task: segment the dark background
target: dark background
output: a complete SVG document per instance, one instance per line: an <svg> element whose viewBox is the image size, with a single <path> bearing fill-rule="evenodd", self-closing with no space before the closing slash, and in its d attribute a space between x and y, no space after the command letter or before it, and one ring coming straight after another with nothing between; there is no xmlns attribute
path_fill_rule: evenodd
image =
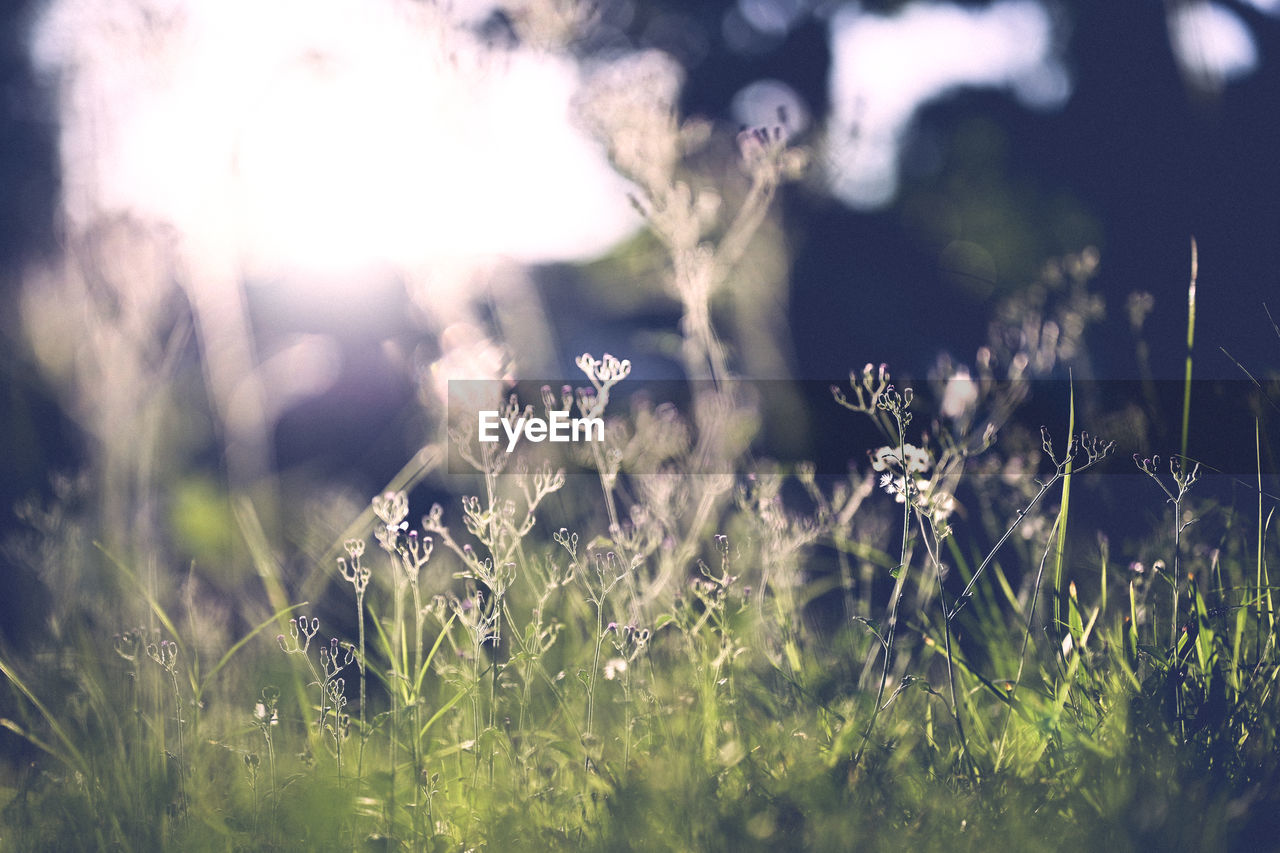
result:
<svg viewBox="0 0 1280 853"><path fill-rule="evenodd" d="M1226 3L1251 25L1260 55L1259 70L1210 97L1187 88L1171 51L1163 3L1084 2L1066 7L1071 32L1067 55L1075 90L1062 111L1032 112L1002 93L969 90L923 108L915 142L940 148L939 167L925 174L904 177L898 201L883 212L855 214L836 202L794 192L785 201L788 224L797 240L793 276L793 322L801 371L806 376L840 376L851 366L883 361L920 370L933 354L919 344L928 340L964 359L983 339L986 311L948 281L929 236L913 225L910 211L926 194L937 203L1007 208L1006 231L982 236L1013 243L1020 265L998 272L1002 292L1030 280L1043 260L1096 243L1103 258L1097 285L1108 301L1108 330L1092 339L1100 378L1137 376L1124 302L1130 292L1145 289L1157 298L1150 337L1153 370L1168 379L1182 375L1191 235L1200 249L1196 368L1208 377L1240 376L1217 348L1224 345L1245 365L1275 365L1280 346L1261 311L1264 301L1280 309L1280 177L1275 158L1280 149L1280 23L1243 4ZM826 27L811 19L775 49L751 58L727 54L716 38L724 4L703 4L697 17L714 47L693 69L684 99L688 111L719 116L737 89L762 76L778 77L798 90L819 114L826 97ZM895 311L910 316L913 335L906 341L889 320ZM869 11L903 4L865 3Z"/></svg>

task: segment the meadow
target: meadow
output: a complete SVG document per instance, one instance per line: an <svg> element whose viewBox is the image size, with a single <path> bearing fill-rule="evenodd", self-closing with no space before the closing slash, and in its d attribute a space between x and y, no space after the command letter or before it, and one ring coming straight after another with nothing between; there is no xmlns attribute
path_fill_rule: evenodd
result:
<svg viewBox="0 0 1280 853"><path fill-rule="evenodd" d="M966 365L942 360L932 375L903 380L890 365L855 366L807 418L850 439L841 469L770 460L763 407L740 367L752 338L723 331L725 306L771 218L776 195L810 165L779 123L725 136L629 81L601 85L583 118L633 187L657 286L680 310L668 349L691 389L680 405L652 397L626 354L582 353L575 374L519 398L503 380L424 387L421 447L387 486L306 521L296 483L244 476L251 464L226 457L210 466L226 478L204 491L171 492L184 415L200 376L184 360L192 331L153 301L100 299L103 282L81 294L99 357L70 384L95 441L84 471L55 478L51 497L18 508L27 530L6 546L45 589L44 629L0 651L4 769L0 777L0 849L17 851L530 850L1275 850L1280 810L1280 628L1273 602L1273 411L1263 366L1243 365L1237 390L1256 404L1247 439L1253 471L1217 471L1188 448L1207 446L1193 411L1196 268L1190 269L1185 366L1173 406L1138 400L1116 411L1090 406L1091 383L1072 379L1105 306L1090 284L1102 260L1093 248L1047 262L1042 275L992 305L989 338ZM603 419L602 442L479 442L479 410L517 417ZM1068 393L1043 424L1019 414L1044 379ZM701 168L704 147L730 152L733 170ZM217 565L178 562L197 542ZM211 386L210 419L229 417Z"/></svg>
<svg viewBox="0 0 1280 853"><path fill-rule="evenodd" d="M448 505L415 506L403 489L378 494L328 556L291 579L254 525L250 503L234 513L258 582L246 586L244 610L213 626L194 584L164 584L149 563L119 558L68 505L26 509L35 536L24 545L52 579L78 568L104 574L95 604L69 584L46 638L0 661L10 696L3 725L26 744L6 783L2 838L11 850L590 849L611 850L969 848L1266 849L1275 804L1277 637L1269 573L1271 502L1259 468L1254 490L1230 504L1199 493L1199 467L1178 455L1120 461L1142 476L1155 525L1123 555L1072 516L1097 467L1116 462L1114 442L1089 435L1070 406L1038 435L1009 421L1031 380L1005 374L989 350L981 376L941 383L941 411L929 412L883 368L869 365L832 390L831 408L874 425L884 441L842 478L767 463L750 452L758 414L732 383L699 391L690 415L637 398L627 410L611 398L630 377L629 361L583 354L577 388L543 392L545 410L607 418L606 441L576 445L553 461L547 445L480 443L466 416L435 446L436 476L473 487ZM714 337L691 328L685 342L695 360L723 362ZM1055 286L1081 300L1089 257ZM1030 352L1024 338L1004 369L1016 371L1053 354ZM1218 517L1212 542L1197 537L1203 517Z"/></svg>

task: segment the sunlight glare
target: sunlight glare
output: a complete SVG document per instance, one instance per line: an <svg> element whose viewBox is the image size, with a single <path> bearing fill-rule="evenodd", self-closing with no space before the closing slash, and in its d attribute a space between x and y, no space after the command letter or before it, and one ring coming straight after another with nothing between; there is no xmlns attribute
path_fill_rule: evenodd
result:
<svg viewBox="0 0 1280 853"><path fill-rule="evenodd" d="M459 22L408 0L284 0L265 4L246 0L157 0L137 5L55 0L41 19L32 44L37 67L60 78L64 211L75 227L117 210L176 228L188 253L233 254L237 266L313 287L322 280L350 290L371 269L429 268L434 260L502 257L526 263L593 258L638 226L624 187L599 150L570 123L569 103L580 83L580 71L571 59L523 49L489 50Z"/></svg>
<svg viewBox="0 0 1280 853"><path fill-rule="evenodd" d="M1258 52L1253 37L1243 21L1231 10L1218 4L1206 2L1194 2L1173 7L1168 20L1171 43L1180 67L1193 85L1204 91L1216 92L1226 83L1248 75L1257 68Z"/></svg>
<svg viewBox="0 0 1280 853"><path fill-rule="evenodd" d="M830 34L833 58L829 84L833 107L826 141L832 192L854 208L875 209L891 202L897 191L899 159L904 138L920 107L961 87L1010 88L1025 104L1042 109L1058 108L1070 95L1070 82L1059 58L1052 18L1042 4L1031 0L1000 0L984 8L965 8L952 4L914 1L893 15L864 13L856 4L843 5L832 18Z"/></svg>

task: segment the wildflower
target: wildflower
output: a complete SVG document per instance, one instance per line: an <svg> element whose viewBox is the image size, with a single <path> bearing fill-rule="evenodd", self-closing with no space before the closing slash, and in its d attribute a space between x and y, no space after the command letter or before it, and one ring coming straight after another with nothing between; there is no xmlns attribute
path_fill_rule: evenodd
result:
<svg viewBox="0 0 1280 853"><path fill-rule="evenodd" d="M905 459L905 466L907 474L923 474L928 471L932 463L931 455L927 449L907 443L902 446L902 454ZM886 446L877 449L871 456L872 469L880 472L889 470L891 466L900 466L899 448Z"/></svg>
<svg viewBox="0 0 1280 853"><path fill-rule="evenodd" d="M624 659L616 657L610 659L605 663L603 673L606 680L614 680L627 670L628 664Z"/></svg>
<svg viewBox="0 0 1280 853"><path fill-rule="evenodd" d="M255 704L254 709L254 718L259 724L273 726L278 725L278 711L273 707L269 709L265 703L261 702Z"/></svg>
<svg viewBox="0 0 1280 853"><path fill-rule="evenodd" d="M886 447L882 447L873 452L871 459L871 464L874 471L887 471L891 463L897 462L897 455L893 448Z"/></svg>
<svg viewBox="0 0 1280 853"><path fill-rule="evenodd" d="M893 475L889 473L883 473L880 479L880 487L888 494L894 497L897 503L905 503L908 489L905 481L903 477Z"/></svg>
<svg viewBox="0 0 1280 853"><path fill-rule="evenodd" d="M910 444L904 444L903 449L906 460L907 474L923 474L928 471L932 463L931 456L928 450L924 448L920 448Z"/></svg>
<svg viewBox="0 0 1280 853"><path fill-rule="evenodd" d="M935 525L940 525L954 512L956 505L954 495L940 490L931 493L928 502L929 513Z"/></svg>

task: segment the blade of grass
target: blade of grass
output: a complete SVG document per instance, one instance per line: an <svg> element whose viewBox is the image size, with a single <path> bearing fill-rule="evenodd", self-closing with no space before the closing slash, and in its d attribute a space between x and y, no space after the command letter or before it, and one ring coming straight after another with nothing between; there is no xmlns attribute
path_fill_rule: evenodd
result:
<svg viewBox="0 0 1280 853"><path fill-rule="evenodd" d="M1073 464L1072 458L1068 456L1064 469L1061 501L1057 523L1057 536L1054 548L1054 581L1053 610L1055 631L1061 629L1061 603L1064 596L1063 580L1066 544L1066 534L1069 511ZM1069 372L1069 385L1068 442L1075 433L1074 384Z"/></svg>
<svg viewBox="0 0 1280 853"><path fill-rule="evenodd" d="M1196 644L1195 649L1198 663L1202 675L1206 678L1213 677L1217 656L1218 645L1206 602L1200 593L1197 584L1192 580L1191 589L1194 611L1197 622Z"/></svg>
<svg viewBox="0 0 1280 853"><path fill-rule="evenodd" d="M10 681L35 707L49 724L50 729L67 750L68 755L61 755L55 752L50 753L86 776L91 776L89 764L66 731L53 715L6 661L0 658L0 673L6 676ZM32 743L48 751L46 747L32 739Z"/></svg>
<svg viewBox="0 0 1280 853"><path fill-rule="evenodd" d="M1015 707L1012 700L1022 680L1039 593L1047 562L1053 542L1058 533L1058 526L1062 519L1061 513L1053 524L1032 588L1032 596L1027 609L1025 630L1023 632L1018 661L1017 671L1010 689L1010 712L1006 714L1000 739L996 749L995 767L999 767L1003 764L1012 714L1011 710Z"/></svg>
<svg viewBox="0 0 1280 853"><path fill-rule="evenodd" d="M1109 576L1108 568L1109 560L1109 542L1105 536L1099 534L1100 556L1100 608L1104 616L1107 608Z"/></svg>
<svg viewBox="0 0 1280 853"><path fill-rule="evenodd" d="M249 551L250 556L262 582L271 606L277 614L288 612L289 606L286 593L280 581L280 571L266 534L251 502L246 497L239 497L233 503L233 513ZM282 619L279 623L282 630L288 625Z"/></svg>
<svg viewBox="0 0 1280 853"><path fill-rule="evenodd" d="M401 701L407 704L409 699L409 685L407 675L401 670L397 669L398 661L391 642L376 613L370 608L371 621L374 627L384 655L390 663L392 671L385 677L381 676L375 669L374 674L386 683L388 690L393 693L398 690L401 694Z"/></svg>
<svg viewBox="0 0 1280 853"><path fill-rule="evenodd" d="M1126 639L1126 652L1130 665L1136 667L1139 642L1137 611L1137 601L1134 581L1130 581L1128 586L1129 592L1129 606L1128 629Z"/></svg>
<svg viewBox="0 0 1280 853"><path fill-rule="evenodd" d="M1273 626L1277 618L1273 603L1273 586L1270 582L1266 554L1264 549L1261 563L1263 587L1265 594L1267 612L1269 616ZM1269 531L1275 512L1274 506L1268 513L1262 529L1262 536L1264 540ZM1274 628L1269 633L1269 641L1274 643L1275 637Z"/></svg>
<svg viewBox="0 0 1280 853"><path fill-rule="evenodd" d="M251 501L247 497L241 496L232 501L233 514L249 552L252 561L265 590L269 604L277 615L277 623L282 633L287 630L288 624L281 615L290 610L285 589L279 579L281 575L277 561L273 553L265 531ZM293 687L300 708L304 709L308 707L307 697L308 685L300 670L291 667L293 674Z"/></svg>
<svg viewBox="0 0 1280 853"><path fill-rule="evenodd" d="M1255 376L1236 359L1230 353L1225 347L1219 347L1220 351L1240 370L1245 374L1255 387L1261 393L1261 399L1265 400L1274 410L1280 412L1280 408L1264 387Z"/></svg>
<svg viewBox="0 0 1280 853"><path fill-rule="evenodd" d="M62 762L68 764L72 764L53 747L37 736L21 727L17 722L7 718L0 718L0 727L7 729L28 742Z"/></svg>
<svg viewBox="0 0 1280 853"><path fill-rule="evenodd" d="M1247 607L1241 606L1236 612L1235 628L1232 637L1232 646L1230 672L1231 676L1231 685L1238 699L1243 688L1245 679L1242 675L1241 664L1241 650L1245 642L1245 635L1248 618Z"/></svg>
<svg viewBox="0 0 1280 853"><path fill-rule="evenodd" d="M1078 596L1075 584L1071 582L1068 588L1068 625L1069 635L1072 640L1073 648L1079 651L1082 647L1084 635L1084 624L1079 605Z"/></svg>
<svg viewBox="0 0 1280 853"><path fill-rule="evenodd" d="M1257 468L1259 499L1258 500L1258 518L1256 557L1256 594L1257 598L1256 619L1257 653L1260 659L1261 651L1263 579L1263 549L1264 537L1262 483L1262 473L1260 455L1260 427L1259 420L1255 417L1255 449Z"/></svg>
<svg viewBox="0 0 1280 853"><path fill-rule="evenodd" d="M1194 237L1191 237L1191 273L1188 291L1188 312L1183 404L1181 425L1180 452L1182 458L1186 460L1188 449L1189 417L1191 398L1191 385L1193 370L1193 352L1196 311L1196 293L1198 269L1198 258L1197 245Z"/></svg>
<svg viewBox="0 0 1280 853"><path fill-rule="evenodd" d="M1266 562L1264 543L1274 512L1274 507L1263 520L1263 500L1260 429L1259 419L1255 418L1255 454L1259 497L1258 512L1258 534L1256 555L1259 616L1260 620L1263 595L1265 589L1266 609L1273 626L1275 621L1275 611L1273 605L1271 587Z"/></svg>
<svg viewBox="0 0 1280 853"><path fill-rule="evenodd" d="M445 624L439 633L436 640L423 661L414 681L412 690L415 695L419 693L425 676L436 654L457 617L457 613L453 613Z"/></svg>
<svg viewBox="0 0 1280 853"><path fill-rule="evenodd" d="M423 738L427 732L443 715L457 704L462 699L475 689L474 683L466 689L458 692L447 702L438 709L426 722L419 731L418 735L419 739Z"/></svg>
<svg viewBox="0 0 1280 853"><path fill-rule="evenodd" d="M139 582L137 576L131 569L109 552L103 544L95 541L93 546L107 558L109 562L133 584L144 598L149 608L172 637L185 657L185 648L182 642L181 636L167 613L145 585Z"/></svg>

